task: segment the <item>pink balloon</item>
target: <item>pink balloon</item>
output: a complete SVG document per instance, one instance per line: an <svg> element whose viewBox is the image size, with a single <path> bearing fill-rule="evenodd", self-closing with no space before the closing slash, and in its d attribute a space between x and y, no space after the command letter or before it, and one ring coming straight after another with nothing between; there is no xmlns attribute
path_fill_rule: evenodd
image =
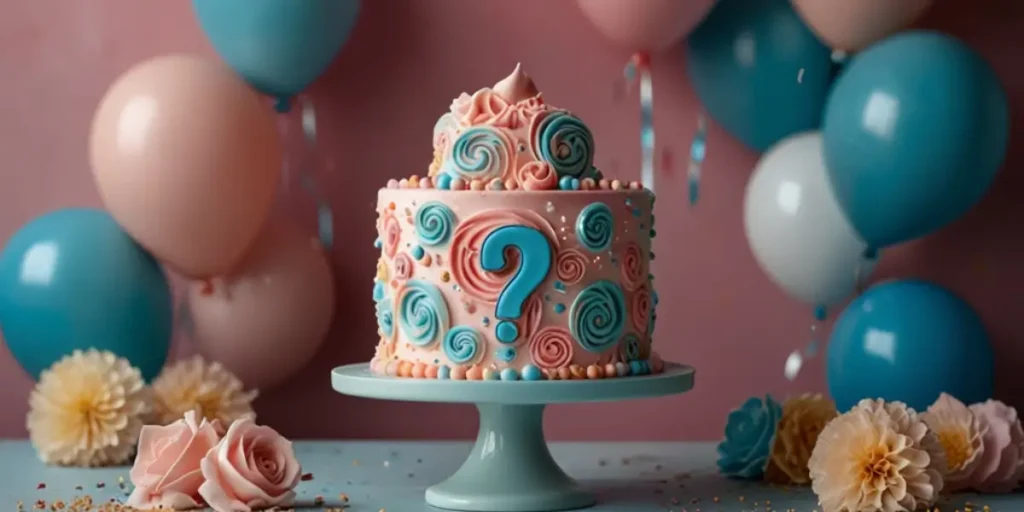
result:
<svg viewBox="0 0 1024 512"><path fill-rule="evenodd" d="M715 0L578 0L579 7L587 18L609 39L629 49L648 52L664 49L681 40L700 22L713 5Z"/></svg>
<svg viewBox="0 0 1024 512"><path fill-rule="evenodd" d="M795 9L821 40L836 50L853 51L862 49L909 26L923 15L933 5L933 0L792 0Z"/></svg>
<svg viewBox="0 0 1024 512"><path fill-rule="evenodd" d="M335 305L334 285L330 267L318 239L304 233L291 224L279 221L271 221L235 271L226 276L192 284L189 291L195 343L200 354L210 360L219 362L238 376L247 386L264 389L280 384L308 363L317 351L330 327Z"/></svg>
<svg viewBox="0 0 1024 512"><path fill-rule="evenodd" d="M175 55L149 59L126 72L110 87L94 115L90 143L90 158L94 177L105 205L123 228L169 267L191 278L223 274L239 261L260 230L272 206L283 155L272 114L261 98L227 67L196 57Z"/></svg>

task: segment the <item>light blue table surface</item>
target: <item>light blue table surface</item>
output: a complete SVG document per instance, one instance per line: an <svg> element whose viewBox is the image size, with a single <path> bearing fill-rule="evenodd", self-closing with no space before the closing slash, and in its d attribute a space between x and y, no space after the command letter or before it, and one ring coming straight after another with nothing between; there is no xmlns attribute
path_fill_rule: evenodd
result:
<svg viewBox="0 0 1024 512"><path fill-rule="evenodd" d="M551 452L567 473L598 494L599 504L587 510L598 512L794 511L799 512L818 510L814 496L807 488L786 488L759 483L728 480L715 474L713 443L551 443ZM437 510L424 504L424 489L445 479L457 470L472 446L467 442L329 442L308 441L295 443L298 458L313 479L299 483L299 508L316 510L342 506L339 493L348 495L348 510L352 512L416 512ZM55 500L71 501L75 496L89 494L95 502L113 499L123 500L131 489L127 467L96 469L49 468L38 461L31 446L26 441L0 441L0 510L16 510L17 501L24 502L26 511L31 511L37 500L45 500L48 511ZM986 496L960 494L940 505L940 511L981 511L1002 512L1024 511L1024 495ZM324 499L323 505L315 505L318 495Z"/></svg>

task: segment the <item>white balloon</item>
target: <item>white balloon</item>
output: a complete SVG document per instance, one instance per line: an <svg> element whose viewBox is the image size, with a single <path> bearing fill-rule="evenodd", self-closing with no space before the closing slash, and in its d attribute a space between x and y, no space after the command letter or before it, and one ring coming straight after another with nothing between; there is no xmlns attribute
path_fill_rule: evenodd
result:
<svg viewBox="0 0 1024 512"><path fill-rule="evenodd" d="M746 189L744 209L744 220L747 239L760 267L779 286L794 298L812 305L833 305L848 297L855 291L858 278L864 278L872 271L876 261L863 259L867 246L856 233L840 208L830 185L822 155L822 136L817 131L791 136L777 143L764 154L755 168Z"/></svg>

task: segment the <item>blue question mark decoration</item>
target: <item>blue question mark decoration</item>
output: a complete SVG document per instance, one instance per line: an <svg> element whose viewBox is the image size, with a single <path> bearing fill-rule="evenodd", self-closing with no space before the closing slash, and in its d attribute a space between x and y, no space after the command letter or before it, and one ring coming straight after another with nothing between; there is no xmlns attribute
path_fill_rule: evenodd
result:
<svg viewBox="0 0 1024 512"><path fill-rule="evenodd" d="M480 260L482 268L487 271L496 272L504 270L508 263L505 256L506 249L513 247L519 251L521 261L518 269L502 290L496 303L495 316L501 320L496 326L496 338L503 343L511 343L517 340L519 336L517 326L513 321L521 317L524 303L529 296L546 278L552 263L551 246L546 236L539 230L523 226L502 226L491 233L485 238L480 251Z"/></svg>

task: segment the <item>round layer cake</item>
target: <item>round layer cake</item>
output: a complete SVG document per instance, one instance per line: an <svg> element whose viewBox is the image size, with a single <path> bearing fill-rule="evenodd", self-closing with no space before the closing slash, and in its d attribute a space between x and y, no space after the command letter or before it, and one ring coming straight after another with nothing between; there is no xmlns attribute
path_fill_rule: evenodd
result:
<svg viewBox="0 0 1024 512"><path fill-rule="evenodd" d="M607 181L593 165L594 142L585 124L569 112L546 105L531 80L518 68L494 87L459 96L434 128L434 157L426 176L391 181L378 195L377 246L381 249L374 289L380 340L371 367L375 373L399 377L452 379L553 380L620 377L661 372L661 361L651 348L657 299L649 272L650 246L654 233L653 194L635 182Z"/></svg>

